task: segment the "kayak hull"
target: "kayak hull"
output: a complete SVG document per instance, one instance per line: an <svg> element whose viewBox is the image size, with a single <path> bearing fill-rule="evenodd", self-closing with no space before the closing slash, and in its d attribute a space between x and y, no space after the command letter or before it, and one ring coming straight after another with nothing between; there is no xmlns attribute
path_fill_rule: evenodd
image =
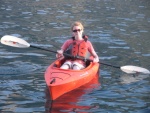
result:
<svg viewBox="0 0 150 113"><path fill-rule="evenodd" d="M59 68L62 63L64 62L62 58L61 60L57 60L50 65L47 69L45 73L45 80L52 100L54 100L61 96L62 95L75 89L91 81L97 74L99 70L99 63L92 63L94 62L89 63L87 67L85 69L81 70L73 70L69 69L65 70L66 69L61 69Z"/></svg>

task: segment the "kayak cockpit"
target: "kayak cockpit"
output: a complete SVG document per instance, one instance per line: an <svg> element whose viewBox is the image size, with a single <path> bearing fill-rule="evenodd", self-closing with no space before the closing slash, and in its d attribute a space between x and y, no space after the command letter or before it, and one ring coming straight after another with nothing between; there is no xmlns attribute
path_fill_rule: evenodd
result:
<svg viewBox="0 0 150 113"><path fill-rule="evenodd" d="M55 67L60 68L62 65L66 60L65 58L61 58L63 59L59 59L54 62L53 67ZM86 66L87 68L90 64L90 61L87 60L86 62Z"/></svg>

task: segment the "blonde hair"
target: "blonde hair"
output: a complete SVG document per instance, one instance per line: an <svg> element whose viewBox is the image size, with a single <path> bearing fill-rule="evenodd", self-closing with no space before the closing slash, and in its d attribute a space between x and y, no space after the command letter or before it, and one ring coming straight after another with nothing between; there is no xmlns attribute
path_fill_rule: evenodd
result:
<svg viewBox="0 0 150 113"><path fill-rule="evenodd" d="M84 29L83 24L81 22L77 21L73 23L71 27L71 31L72 31L74 26L79 26L83 31Z"/></svg>

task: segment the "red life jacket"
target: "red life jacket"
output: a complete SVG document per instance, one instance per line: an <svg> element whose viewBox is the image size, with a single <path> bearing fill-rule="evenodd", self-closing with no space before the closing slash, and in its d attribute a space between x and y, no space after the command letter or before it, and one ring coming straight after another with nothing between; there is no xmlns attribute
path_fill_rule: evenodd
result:
<svg viewBox="0 0 150 113"><path fill-rule="evenodd" d="M75 37L72 37L73 41L73 43L71 43L69 47L66 51L67 53L72 55L75 56L79 56L83 57L88 58L91 56L88 50L87 45L87 41L88 37L84 35L83 38L85 40L81 41L78 45L75 39Z"/></svg>

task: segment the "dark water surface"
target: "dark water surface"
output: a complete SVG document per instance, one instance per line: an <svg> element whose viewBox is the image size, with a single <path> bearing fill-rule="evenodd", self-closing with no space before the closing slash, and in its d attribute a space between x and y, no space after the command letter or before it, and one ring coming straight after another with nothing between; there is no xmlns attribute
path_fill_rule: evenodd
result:
<svg viewBox="0 0 150 113"><path fill-rule="evenodd" d="M89 35L89 40L94 44L95 49L101 60L116 65L122 66L130 64L150 69L150 1L148 0L0 0L0 35L1 37L7 34L19 37L34 45L41 47L48 48L52 50L57 50L62 44L66 40L71 36L70 25L73 21L79 20L83 22L85 26L85 34ZM124 73L120 70L110 67L101 65L99 76L100 85L93 89L93 86L88 87L84 86L63 96L52 103L49 98L44 79L44 73L49 64L55 59L55 54L31 48L22 49L10 47L0 44L0 112L3 113L8 112L12 113L29 112L37 112L42 113L46 112L57 113L76 113L74 112L83 113L150 113L150 76L141 74L135 77Z"/></svg>

